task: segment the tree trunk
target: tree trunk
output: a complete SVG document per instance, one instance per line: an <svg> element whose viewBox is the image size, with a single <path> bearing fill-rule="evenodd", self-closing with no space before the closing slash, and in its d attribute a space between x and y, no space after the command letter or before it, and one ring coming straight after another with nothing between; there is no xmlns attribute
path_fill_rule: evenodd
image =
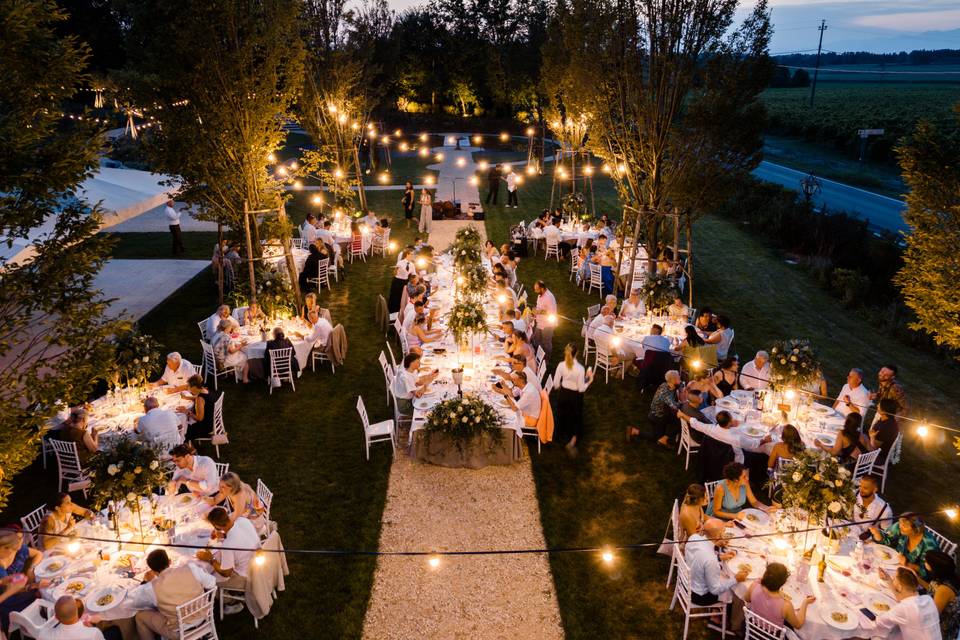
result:
<svg viewBox="0 0 960 640"><path fill-rule="evenodd" d="M218 218L217 227L217 249L219 256L217 263L218 295L218 305L224 305L224 289L223 266L223 261L224 257L222 253L223 239L223 227L222 223Z"/></svg>
<svg viewBox="0 0 960 640"><path fill-rule="evenodd" d="M243 205L244 213L244 229L247 252L247 258L248 272L250 287L250 299L248 302L256 299L256 286L254 262L255 260L251 235L250 214L248 210L248 205L245 200Z"/></svg>
<svg viewBox="0 0 960 640"><path fill-rule="evenodd" d="M688 292L688 306L693 307L693 286L694 282L693 277L693 264L692 241L692 220L689 214L686 219L687 262Z"/></svg>
<svg viewBox="0 0 960 640"><path fill-rule="evenodd" d="M299 288L298 274L292 252L290 228L285 210L285 206L282 202L278 210L278 217L282 231L281 243L282 243L285 261L292 288L294 292L296 304L295 312L302 305L301 292Z"/></svg>

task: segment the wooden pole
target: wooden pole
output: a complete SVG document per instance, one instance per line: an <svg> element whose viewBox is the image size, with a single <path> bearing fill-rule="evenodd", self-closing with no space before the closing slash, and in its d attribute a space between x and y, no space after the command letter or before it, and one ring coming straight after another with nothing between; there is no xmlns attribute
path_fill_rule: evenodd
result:
<svg viewBox="0 0 960 640"><path fill-rule="evenodd" d="M692 241L692 223L689 213L686 219L687 258L688 293L688 305L693 309L693 264Z"/></svg>
<svg viewBox="0 0 960 640"><path fill-rule="evenodd" d="M244 214L243 218L244 222L244 227L247 255L248 270L250 285L250 301L256 300L256 285L254 264L255 256L253 252L253 247L250 224L250 215L247 202L245 199L243 205Z"/></svg>
<svg viewBox="0 0 960 640"><path fill-rule="evenodd" d="M291 236L289 229L288 219L285 210L285 204L281 202L278 211L278 217L282 231L281 242L282 242L285 261L292 288L294 292L296 303L295 313L300 308L303 302L301 298L301 292L299 288L298 274L292 253Z"/></svg>
<svg viewBox="0 0 960 640"><path fill-rule="evenodd" d="M359 151L355 145L353 148L353 155L356 175L358 188L358 192L361 209L364 213L367 213L367 204L363 182L363 176L360 165L359 156Z"/></svg>
<svg viewBox="0 0 960 640"><path fill-rule="evenodd" d="M222 251L223 243L223 227L222 222L218 217L217 228L217 251L219 258L217 261L218 295L218 305L223 305L224 301L223 261L225 258Z"/></svg>

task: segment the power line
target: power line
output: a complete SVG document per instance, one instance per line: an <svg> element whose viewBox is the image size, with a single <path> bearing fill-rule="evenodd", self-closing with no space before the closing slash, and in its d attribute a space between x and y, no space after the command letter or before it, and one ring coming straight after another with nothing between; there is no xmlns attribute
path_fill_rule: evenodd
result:
<svg viewBox="0 0 960 640"><path fill-rule="evenodd" d="M896 71L874 70L839 69L833 68L825 68L805 66L781 65L776 66L789 69L820 70L826 72L836 73L859 74L899 75L960 75L960 71Z"/></svg>

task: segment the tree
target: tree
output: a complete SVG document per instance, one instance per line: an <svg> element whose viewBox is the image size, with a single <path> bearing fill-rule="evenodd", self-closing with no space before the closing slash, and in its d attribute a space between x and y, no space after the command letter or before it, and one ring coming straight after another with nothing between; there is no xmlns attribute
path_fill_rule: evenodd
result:
<svg viewBox="0 0 960 640"><path fill-rule="evenodd" d="M795 87L809 87L811 82L809 72L805 69L796 69L794 72L790 82L790 86Z"/></svg>
<svg viewBox="0 0 960 640"><path fill-rule="evenodd" d="M911 327L930 334L938 344L954 350L960 349L960 290L956 287L960 277L960 256L956 249L960 239L960 104L954 107L958 120L950 130L944 131L925 121L919 122L912 136L901 143L897 149L904 180L909 188L904 219L911 229L906 237L906 249L903 255L904 264L894 281L903 294L905 303L917 316Z"/></svg>
<svg viewBox="0 0 960 640"><path fill-rule="evenodd" d="M33 242L30 255L11 261L12 254L0 256L0 487L0 509L7 503L12 477L36 458L40 433L59 406L86 402L93 381L105 372L111 360L107 338L122 327L106 317L107 303L94 287L94 278L109 253L109 241L97 233L101 215L75 198L76 186L95 168L101 138L87 121L61 118L62 106L86 83L87 49L73 38L60 35L56 28L66 17L53 1L0 0L0 150L0 234L6 250Z"/></svg>
<svg viewBox="0 0 960 640"><path fill-rule="evenodd" d="M737 0L574 0L557 3L549 42L544 53L543 90L555 103L562 102L573 120L586 119L589 150L609 163L623 203L642 213L637 219L628 219L624 229L633 227L637 238L641 229L651 257L655 257L667 211L685 217L688 237L692 220L723 199L735 178L746 174L760 162L765 111L758 96L768 84L774 67L767 54L771 32L766 2L761 0L738 28L732 29Z"/></svg>
<svg viewBox="0 0 960 640"><path fill-rule="evenodd" d="M156 169L178 177L179 198L198 206L200 218L220 221L236 229L243 228L245 203L252 209L276 207L280 200L280 186L267 172L268 158L285 140L285 119L301 86L304 52L297 25L298 0L123 0L122 4L127 32L128 72L123 78L126 86L130 86L137 105L160 112L162 125L146 147Z"/></svg>

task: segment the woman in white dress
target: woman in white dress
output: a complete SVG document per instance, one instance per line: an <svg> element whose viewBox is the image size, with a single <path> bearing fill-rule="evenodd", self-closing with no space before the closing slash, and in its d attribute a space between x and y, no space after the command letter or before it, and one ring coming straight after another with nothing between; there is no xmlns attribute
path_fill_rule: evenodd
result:
<svg viewBox="0 0 960 640"><path fill-rule="evenodd" d="M429 233L432 226L432 197L429 191L426 188L422 189L420 197L421 212L418 230L422 233Z"/></svg>

